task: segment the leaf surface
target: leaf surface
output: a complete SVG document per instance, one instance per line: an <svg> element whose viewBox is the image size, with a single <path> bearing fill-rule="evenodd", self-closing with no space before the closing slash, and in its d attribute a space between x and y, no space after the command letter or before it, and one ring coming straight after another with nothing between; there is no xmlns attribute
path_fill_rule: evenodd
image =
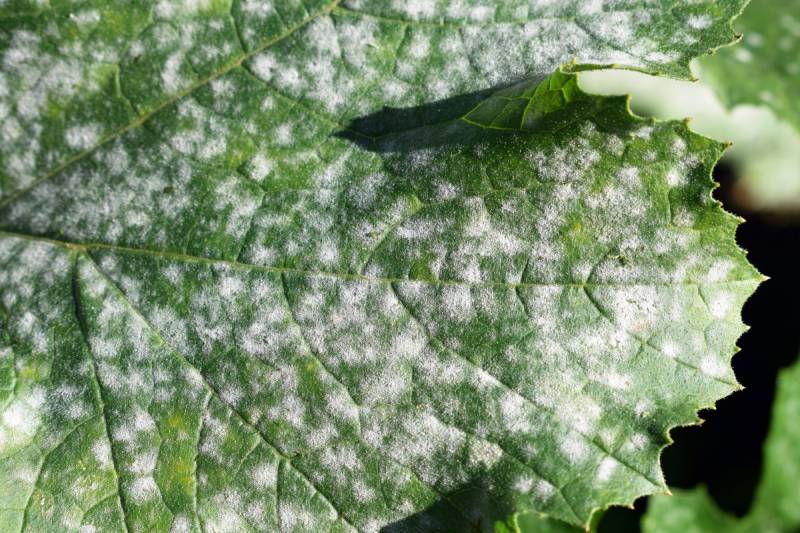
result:
<svg viewBox="0 0 800 533"><path fill-rule="evenodd" d="M800 364L795 363L793 367L783 370L779 376L770 429L765 446L763 471L753 504L748 514L741 519L727 514L719 509L704 489L677 491L674 497L652 497L643 524L644 532L695 532L700 533L720 531L745 532L768 532L773 533L796 531L800 525L800 492L797 485L797 480L800 473L800 428L796 422L800 417Z"/></svg>
<svg viewBox="0 0 800 533"><path fill-rule="evenodd" d="M700 61L701 77L713 86L719 96L728 106L745 105L765 106L773 111L778 118L787 122L800 130L800 0L758 0L752 2L736 22L736 26L744 35L742 43L732 48L719 50L718 56Z"/></svg>
<svg viewBox="0 0 800 533"><path fill-rule="evenodd" d="M321 5L162 2L150 10L135 4L68 15L57 7L4 16L6 76L23 84L58 70L55 55L95 50L75 63L79 89L64 100L52 101L50 81L7 90L23 144L3 145L8 154L0 216L0 281L3 407L0 428L0 513L11 531L67 529L352 531L486 528L516 512L536 511L576 524L587 524L595 509L665 489L657 458L671 426L695 422L697 410L738 388L728 362L742 327L738 309L761 279L732 239L738 221L712 200L710 172L724 146L690 132L684 123L644 121L630 115L624 98L593 97L580 91L575 73L557 66L573 58L572 68L612 64L685 76L690 56L731 39L729 21L742 3L610 7L606 10L568 3L444 12L413 1L401 12L378 1ZM96 69L95 57L107 58L110 70ZM22 110L39 112L26 127ZM708 20L701 32L691 16Z"/></svg>

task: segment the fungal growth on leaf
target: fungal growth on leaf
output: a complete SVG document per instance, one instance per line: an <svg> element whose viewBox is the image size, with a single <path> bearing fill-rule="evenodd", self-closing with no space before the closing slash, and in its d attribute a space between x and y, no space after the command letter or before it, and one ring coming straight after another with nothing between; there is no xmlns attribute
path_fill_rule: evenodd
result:
<svg viewBox="0 0 800 533"><path fill-rule="evenodd" d="M3 162L0 237L0 521L15 530L248 531L488 530L518 512L535 511L578 525L587 524L595 510L666 490L658 459L671 427L696 421L696 412L738 388L729 362L743 328L738 311L762 278L733 241L737 220L712 200L710 173L724 146L691 132L683 122L656 122L631 116L625 99L586 95L577 85L577 70L610 65L686 77L690 58L734 40L730 22L745 3L461 2L171 2L91 5L77 11L57 6L2 7Z"/></svg>

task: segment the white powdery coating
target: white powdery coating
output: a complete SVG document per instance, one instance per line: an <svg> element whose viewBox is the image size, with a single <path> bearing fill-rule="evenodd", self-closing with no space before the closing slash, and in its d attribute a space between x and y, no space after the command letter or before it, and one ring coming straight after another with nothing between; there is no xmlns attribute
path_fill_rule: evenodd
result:
<svg viewBox="0 0 800 533"><path fill-rule="evenodd" d="M517 478L513 485L514 490L523 493L529 493L533 488L535 480L527 476Z"/></svg>
<svg viewBox="0 0 800 533"><path fill-rule="evenodd" d="M250 162L250 177L258 182L264 181L271 173L274 167L274 162L262 154L257 154Z"/></svg>
<svg viewBox="0 0 800 533"><path fill-rule="evenodd" d="M257 466L251 471L250 476L251 481L254 487L258 489L263 490L276 487L277 477L278 473L277 469L277 465L271 464L262 464Z"/></svg>
<svg viewBox="0 0 800 533"><path fill-rule="evenodd" d="M644 336L654 327L658 319L661 298L656 288L647 286L633 286L628 288L611 291L609 308L615 319L625 332L630 332L637 335Z"/></svg>
<svg viewBox="0 0 800 533"><path fill-rule="evenodd" d="M471 292L468 287L451 285L443 288L442 293L442 298L447 312L450 318L458 322L465 322L471 319L474 313L473 301Z"/></svg>
<svg viewBox="0 0 800 533"><path fill-rule="evenodd" d="M669 170L666 176L667 182L670 186L675 187L685 185L687 182L686 176L682 174L680 169L673 168Z"/></svg>
<svg viewBox="0 0 800 533"><path fill-rule="evenodd" d="M552 484L547 481L543 480L539 480L535 485L534 489L537 495L538 495L542 498L546 498L550 496L555 492L555 488Z"/></svg>
<svg viewBox="0 0 800 533"><path fill-rule="evenodd" d="M680 352L680 345L676 343L671 341L667 341L661 346L661 350L663 354L670 358L674 358L678 356Z"/></svg>
<svg viewBox="0 0 800 533"><path fill-rule="evenodd" d="M713 22L710 16L706 15L696 16L698 15L693 15L688 18L687 22L690 27L695 30L702 30L708 28Z"/></svg>
<svg viewBox="0 0 800 533"><path fill-rule="evenodd" d="M224 507L227 503L221 503L218 507L213 510L212 518L206 519L206 523L209 530L224 533L233 533L247 529L245 520L232 509Z"/></svg>
<svg viewBox="0 0 800 533"><path fill-rule="evenodd" d="M709 302L709 310L712 316L717 319L723 319L729 315L733 309L736 302L733 294L729 292L719 292L712 297Z"/></svg>
<svg viewBox="0 0 800 533"><path fill-rule="evenodd" d="M252 61L252 67L257 75L266 81L269 81L272 77L273 72L278 67L278 63L272 54L266 51L266 53L255 56ZM272 101L270 97L270 108Z"/></svg>
<svg viewBox="0 0 800 533"><path fill-rule="evenodd" d="M714 283L724 281L736 265L730 260L716 260L710 267L705 277L705 280L710 283Z"/></svg>
<svg viewBox="0 0 800 533"><path fill-rule="evenodd" d="M113 467L112 460L111 448L106 438L98 438L92 445L91 451L98 464L103 468L109 468Z"/></svg>
<svg viewBox="0 0 800 533"><path fill-rule="evenodd" d="M85 124L87 125L73 126L66 130L65 135L66 144L71 148L81 150L89 148L98 142L100 127L98 124Z"/></svg>
<svg viewBox="0 0 800 533"><path fill-rule="evenodd" d="M151 476L146 476L137 478L128 486L127 491L132 501L139 505L158 497L159 489L153 477Z"/></svg>
<svg viewBox="0 0 800 533"><path fill-rule="evenodd" d="M596 476L596 480L601 483L608 482L614 473L617 469L619 465L618 461L611 457L605 457L600 463L597 469Z"/></svg>
<svg viewBox="0 0 800 533"><path fill-rule="evenodd" d="M41 424L41 411L46 399L45 390L37 388L26 393L18 394L12 402L5 406L0 417L0 450L12 449L30 442Z"/></svg>
<svg viewBox="0 0 800 533"><path fill-rule="evenodd" d="M717 357L715 356L708 356L703 358L700 364L700 368L703 373L713 377L722 377L728 375L728 365Z"/></svg>
<svg viewBox="0 0 800 533"><path fill-rule="evenodd" d="M170 531L170 533L190 533L191 529L192 522L190 517L185 516L177 516L173 521Z"/></svg>
<svg viewBox="0 0 800 533"><path fill-rule="evenodd" d="M568 434L560 441L560 450L572 464L580 464L589 457L589 446L582 437L576 434Z"/></svg>
<svg viewBox="0 0 800 533"><path fill-rule="evenodd" d="M634 433L630 438L626 446L630 446L634 450L641 450L645 448L649 443L647 438L644 434L638 433Z"/></svg>
<svg viewBox="0 0 800 533"><path fill-rule="evenodd" d="M479 465L485 468L490 468L496 464L503 457L503 450L496 444L480 440L476 440L471 443L468 459L471 465Z"/></svg>
<svg viewBox="0 0 800 533"><path fill-rule="evenodd" d="M602 381L610 387L615 389L624 390L630 388L630 376L621 374L613 371L607 373Z"/></svg>

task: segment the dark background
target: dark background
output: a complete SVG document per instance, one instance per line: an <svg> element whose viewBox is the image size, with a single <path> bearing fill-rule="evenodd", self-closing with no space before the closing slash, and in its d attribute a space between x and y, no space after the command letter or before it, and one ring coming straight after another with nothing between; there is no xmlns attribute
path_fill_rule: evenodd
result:
<svg viewBox="0 0 800 533"><path fill-rule="evenodd" d="M760 213L747 211L735 185L735 176L732 168L723 162L714 170L714 176L721 186L714 193L727 210L742 216L747 221L738 227L737 242L747 251L750 262L770 279L761 285L743 308L743 321L752 328L739 339L741 351L733 358L733 367L739 381L746 388L718 402L716 410L705 410L700 413L704 425L673 429L671 434L675 442L666 449L662 457L662 464L668 486L682 488L705 485L713 498L722 509L737 516L747 514L761 473L763 443L768 432L777 372L797 360L800 338L800 279L797 275L797 267L791 259L800 242L800 215L789 213ZM640 519L646 508L647 498L639 498L633 511L615 507L605 514L599 525L599 532L638 531Z"/></svg>

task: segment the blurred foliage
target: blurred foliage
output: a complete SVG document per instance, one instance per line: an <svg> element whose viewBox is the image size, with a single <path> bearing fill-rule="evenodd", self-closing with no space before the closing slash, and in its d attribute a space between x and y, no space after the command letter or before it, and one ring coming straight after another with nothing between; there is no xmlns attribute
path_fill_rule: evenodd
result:
<svg viewBox="0 0 800 533"><path fill-rule="evenodd" d="M740 104L762 105L772 110L777 115L800 130L800 28L800 0L753 0L735 22L736 29L743 33L743 39L737 46L721 48L714 57L700 60L701 76L712 87L729 109Z"/></svg>

